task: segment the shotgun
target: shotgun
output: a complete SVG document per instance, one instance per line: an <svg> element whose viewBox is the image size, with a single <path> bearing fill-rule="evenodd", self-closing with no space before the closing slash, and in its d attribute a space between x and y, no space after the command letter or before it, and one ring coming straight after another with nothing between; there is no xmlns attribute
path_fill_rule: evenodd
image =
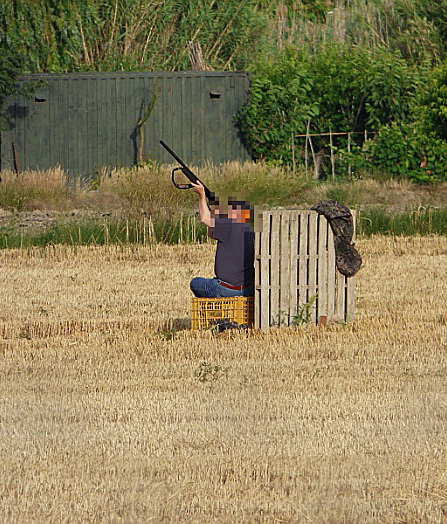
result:
<svg viewBox="0 0 447 524"><path fill-rule="evenodd" d="M189 180L189 181L194 183L201 182L204 187L206 197L209 203L216 202L215 194L208 189L189 168L174 152L164 141L160 140L160 143L173 158L179 163L181 167L178 167L172 170L171 179L176 188L181 189L191 189L192 185L189 183L178 183L175 178L176 171L181 171Z"/></svg>

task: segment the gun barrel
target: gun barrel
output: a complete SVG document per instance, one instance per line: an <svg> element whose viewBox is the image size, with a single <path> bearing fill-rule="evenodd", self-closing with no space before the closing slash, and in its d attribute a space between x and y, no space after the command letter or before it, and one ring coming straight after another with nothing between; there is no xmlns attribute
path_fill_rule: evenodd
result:
<svg viewBox="0 0 447 524"><path fill-rule="evenodd" d="M167 144L162 140L160 140L160 143L168 152L183 168L187 168L186 164L181 160Z"/></svg>

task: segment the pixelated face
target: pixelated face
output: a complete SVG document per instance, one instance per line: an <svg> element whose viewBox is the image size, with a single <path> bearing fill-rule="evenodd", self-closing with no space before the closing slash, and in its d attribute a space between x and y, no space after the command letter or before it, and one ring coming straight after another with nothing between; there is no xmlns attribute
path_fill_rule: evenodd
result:
<svg viewBox="0 0 447 524"><path fill-rule="evenodd" d="M213 203L210 207L213 216L227 217L236 222L243 223L250 223L256 232L261 230L262 218L259 206L239 193L235 195L219 195L219 203Z"/></svg>
<svg viewBox="0 0 447 524"><path fill-rule="evenodd" d="M210 204L210 210L212 215L215 216L225 217L227 214L228 206L221 204Z"/></svg>
<svg viewBox="0 0 447 524"><path fill-rule="evenodd" d="M228 206L228 218L236 222L242 223L246 223L250 222L251 214L251 210L249 209L243 209L241 205L238 205L234 206Z"/></svg>

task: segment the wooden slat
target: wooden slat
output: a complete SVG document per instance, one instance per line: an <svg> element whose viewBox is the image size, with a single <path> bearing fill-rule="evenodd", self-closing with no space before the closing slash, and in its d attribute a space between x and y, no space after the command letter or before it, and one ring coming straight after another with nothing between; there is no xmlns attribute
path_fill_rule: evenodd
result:
<svg viewBox="0 0 447 524"><path fill-rule="evenodd" d="M299 214L296 212L292 212L290 220L290 253L289 276L288 280L289 282L289 295L290 305L289 307L290 321L296 316L298 304L298 255L299 233Z"/></svg>
<svg viewBox="0 0 447 524"><path fill-rule="evenodd" d="M255 289L254 312L254 325L255 329L260 329L261 321L261 255L261 232L257 231L255 234L255 259L254 263L255 269Z"/></svg>
<svg viewBox="0 0 447 524"><path fill-rule="evenodd" d="M308 223L309 215L304 213L300 215L299 249L299 256L298 261L299 263L298 272L299 297L298 302L300 307L308 301L308 265L307 261L308 251Z"/></svg>
<svg viewBox="0 0 447 524"><path fill-rule="evenodd" d="M345 307L346 305L346 277L336 270L336 311L335 315L337 319L345 321L346 311Z"/></svg>
<svg viewBox="0 0 447 524"><path fill-rule="evenodd" d="M317 226L318 216L316 212L309 215L308 252L308 303L316 295L317 289L317 232L318 234ZM310 311L310 319L314 324L316 317L315 301Z"/></svg>
<svg viewBox="0 0 447 524"><path fill-rule="evenodd" d="M270 275L269 277L270 269L270 250L269 248L271 231L270 230L270 214L266 212L263 215L263 222L261 238L261 259L260 263L261 267L261 276L260 309L261 309L260 316L260 329L267 330L270 326Z"/></svg>
<svg viewBox="0 0 447 524"><path fill-rule="evenodd" d="M331 229L332 228L328 227L328 240L327 244L328 248L327 265L327 302L328 322L334 317L335 311L335 292L336 278L335 274L336 270L335 265L335 254L333 234Z"/></svg>
<svg viewBox="0 0 447 524"><path fill-rule="evenodd" d="M356 285L355 277L351 277L347 279L346 307L346 321L353 321L355 316L355 283ZM355 241L356 235L356 218L357 214L355 210L352 211L354 229L353 236L353 241Z"/></svg>
<svg viewBox="0 0 447 524"><path fill-rule="evenodd" d="M286 325L290 325L290 288L289 284L290 264L290 213L281 212L280 239L281 239L280 248L280 302L279 306L281 311L282 320Z"/></svg>
<svg viewBox="0 0 447 524"><path fill-rule="evenodd" d="M347 279L347 287L346 310L346 321L353 321L355 317L355 277L351 277Z"/></svg>
<svg viewBox="0 0 447 524"><path fill-rule="evenodd" d="M270 249L271 254L270 263L270 268L271 272L270 277L270 305L271 309L270 314L271 318L270 319L271 324L278 325L280 313L280 303L279 299L280 287L280 215L278 211L274 211L272 214L271 228Z"/></svg>
<svg viewBox="0 0 447 524"><path fill-rule="evenodd" d="M321 215L319 217L318 254L318 306L317 319L318 323L325 325L327 321L328 311L327 297L328 283L327 277L328 255L327 247L328 227L327 219Z"/></svg>

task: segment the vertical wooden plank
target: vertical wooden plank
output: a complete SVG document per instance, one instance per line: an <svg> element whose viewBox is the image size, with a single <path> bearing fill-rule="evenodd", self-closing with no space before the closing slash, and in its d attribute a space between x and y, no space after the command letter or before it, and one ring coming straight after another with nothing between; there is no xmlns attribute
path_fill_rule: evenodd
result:
<svg viewBox="0 0 447 524"><path fill-rule="evenodd" d="M52 142L52 128L51 109L53 102L52 98L50 95L49 85L44 90L44 99L46 96L46 102L41 103L37 102L35 103L39 106L39 120L42 120L42 126L43 136L41 140L42 148L40 163L45 170L54 166L53 165L50 160L51 156Z"/></svg>
<svg viewBox="0 0 447 524"><path fill-rule="evenodd" d="M50 88L48 86L37 89L36 96L28 100L23 99L24 106L28 107L28 114L25 118L26 126L26 133L23 137L22 141L26 156L26 161L19 164L22 170L27 168L31 169L44 170L50 168L50 143L51 145L50 134L51 125L50 116L50 108L53 103L50 93Z"/></svg>
<svg viewBox="0 0 447 524"><path fill-rule="evenodd" d="M328 249L327 264L327 283L328 287L327 296L327 313L328 321L334 318L335 312L335 295L336 275L335 258L335 254L333 234L330 226L328 226L327 249Z"/></svg>
<svg viewBox="0 0 447 524"><path fill-rule="evenodd" d="M172 92L173 88L172 81L172 77L170 76L163 76L162 94L162 98L160 106L162 112L161 116L162 128L162 135L163 139L174 151L178 151L179 144L173 143L173 124L174 126L172 108ZM162 154L164 163L165 162L172 164L174 161L167 152L163 149Z"/></svg>
<svg viewBox="0 0 447 524"><path fill-rule="evenodd" d="M261 317L260 326L263 331L267 330L270 326L270 233L271 235L270 228L271 217L270 212L265 211L263 214L263 220L261 240L261 295L260 299L261 311L260 313Z"/></svg>
<svg viewBox="0 0 447 524"><path fill-rule="evenodd" d="M261 287L262 283L261 276L261 260L262 256L261 245L261 240L262 232L256 230L255 235L255 263L254 261L255 269L255 283L254 306L254 329L261 329Z"/></svg>
<svg viewBox="0 0 447 524"><path fill-rule="evenodd" d="M308 230L309 214L303 211L300 215L299 249L299 254L298 261L299 265L298 272L299 297L298 302L300 307L307 303L308 299Z"/></svg>
<svg viewBox="0 0 447 524"><path fill-rule="evenodd" d="M190 124L191 128L190 132L192 141L192 157L191 164L197 165L199 159L203 157L204 149L203 151L204 129L204 103L202 91L201 76L194 76L191 80L193 86L190 107L191 105L191 113Z"/></svg>
<svg viewBox="0 0 447 524"><path fill-rule="evenodd" d="M300 219L299 212L295 211L291 213L290 222L290 258L289 269L290 267L289 276L289 295L290 307L289 305L290 322L292 322L297 313L298 305L298 266L299 268L298 259L299 231Z"/></svg>
<svg viewBox="0 0 447 524"><path fill-rule="evenodd" d="M207 138L205 142L204 160L212 161L216 163L221 163L225 161L226 139L224 110L225 112L225 87L224 89L225 76L208 73L204 78L204 85L203 97L205 105L205 123L204 134Z"/></svg>
<svg viewBox="0 0 447 524"><path fill-rule="evenodd" d="M170 109L174 122L172 129L172 143L176 145L174 150L176 150L178 155L182 158L187 159L190 154L184 146L185 139L184 134L182 131L183 109L183 88L185 80L184 75L179 76L175 75L172 80L172 93L170 99Z"/></svg>
<svg viewBox="0 0 447 524"><path fill-rule="evenodd" d="M355 318L355 277L351 277L347 279L346 314L346 321L353 321Z"/></svg>
<svg viewBox="0 0 447 524"><path fill-rule="evenodd" d="M236 88L236 74L232 74L226 78L225 85L225 98L226 102L225 107L225 127L224 132L227 137L227 141L225 155L225 159L230 160L236 158L236 150L237 128L235 127L234 116L239 108L236 109L235 96Z"/></svg>
<svg viewBox="0 0 447 524"><path fill-rule="evenodd" d="M76 83L76 87L78 91L78 111L77 115L78 119L77 124L77 149L76 153L77 155L78 173L85 176L88 172L88 164L89 152L92 146L89 142L88 137L88 100L89 96L88 89L88 79L86 76L82 76Z"/></svg>
<svg viewBox="0 0 447 524"><path fill-rule="evenodd" d="M322 214L318 218L318 273L318 303L317 320L319 324L325 325L328 319L328 279L327 281L328 274L327 270L328 264L328 252L327 248L328 234L328 223L326 218Z"/></svg>
<svg viewBox="0 0 447 524"><path fill-rule="evenodd" d="M51 83L48 83L49 97L50 106L49 109L49 121L48 125L49 131L49 166L52 167L58 165L64 166L62 161L61 163L61 144L64 144L63 137L61 136L63 132L60 118L60 101L59 97L60 93L60 87L63 82L59 77L55 77Z"/></svg>
<svg viewBox="0 0 447 524"><path fill-rule="evenodd" d="M346 321L353 321L355 317L355 286L356 282L355 277L347 278L346 291L346 312L345 317ZM352 240L355 241L356 235L356 221L357 215L356 210L352 210L353 222L354 229L353 236ZM365 134L367 133L365 130Z"/></svg>
<svg viewBox="0 0 447 524"><path fill-rule="evenodd" d="M318 214L312 211L309 215L309 225L308 232L309 230L308 243L308 301L314 300L310 313L310 321L315 323L316 319L316 303L314 298L317 292L317 237L318 231L317 227L318 221Z"/></svg>
<svg viewBox="0 0 447 524"><path fill-rule="evenodd" d="M115 151L114 139L115 137L113 120L111 120L112 115L110 112L112 93L108 91L108 86L112 83L112 79L100 77L97 83L97 102L98 124L97 150L98 152L98 164L102 166L111 166L115 165Z"/></svg>
<svg viewBox="0 0 447 524"><path fill-rule="evenodd" d="M151 125L155 139L155 156L153 157L159 160L166 161L164 148L160 146L159 141L161 139L169 143L164 137L163 132L162 118L163 116L163 84L164 80L162 74L157 74L154 79L152 85L158 97L157 102L154 107L153 113L151 117L152 122ZM151 90L149 94L151 96L154 91Z"/></svg>
<svg viewBox="0 0 447 524"><path fill-rule="evenodd" d="M182 77L182 102L181 123L180 121L182 132L182 146L184 153L184 158L192 160L192 141L191 126L195 125L192 114L190 101L192 97L191 88L191 77L189 74ZM186 162L190 162L190 160L186 160Z"/></svg>
<svg viewBox="0 0 447 524"><path fill-rule="evenodd" d="M30 119L23 116L18 116L16 119L16 124L14 140L18 157L18 163L20 171L33 165L32 156L32 149L28 147L27 138L30 134ZM30 113L30 106L29 102L21 96L19 96L14 99L19 112L25 115Z"/></svg>
<svg viewBox="0 0 447 524"><path fill-rule="evenodd" d="M87 118L88 124L85 132L88 144L87 169L87 175L92 176L98 168L98 156L99 142L98 137L99 126L98 119L98 103L97 105L98 98L97 85L98 81L96 77L89 77L86 85L87 89Z"/></svg>
<svg viewBox="0 0 447 524"><path fill-rule="evenodd" d="M279 307L281 312L281 319L286 325L290 325L290 287L289 283L290 279L290 224L291 211L282 211L280 216L281 220L280 229L280 297Z"/></svg>
<svg viewBox="0 0 447 524"><path fill-rule="evenodd" d="M336 271L336 317L340 320L345 320L346 314L346 288L347 284L346 281L348 279L337 270Z"/></svg>
<svg viewBox="0 0 447 524"><path fill-rule="evenodd" d="M270 288L270 297L271 317L270 319L271 325L278 325L280 320L280 303L279 299L280 289L280 212L276 211L272 211L270 243L270 269L271 273L270 280L271 287Z"/></svg>
<svg viewBox="0 0 447 524"><path fill-rule="evenodd" d="M59 99L58 106L57 117L55 113L55 119L57 119L59 123L56 129L59 130L59 151L57 160L66 172L70 173L71 164L70 164L68 143L73 139L72 129L68 124L67 126L68 119L66 112L69 105L69 86L70 80L65 77L58 82L57 98Z"/></svg>
<svg viewBox="0 0 447 524"><path fill-rule="evenodd" d="M126 85L126 92L127 96L126 105L127 110L126 115L125 140L124 144L125 148L125 165L132 165L136 162L135 145L133 138L137 123L140 116L140 109L141 99L138 95L138 80L139 74L135 74L132 76L127 78Z"/></svg>

